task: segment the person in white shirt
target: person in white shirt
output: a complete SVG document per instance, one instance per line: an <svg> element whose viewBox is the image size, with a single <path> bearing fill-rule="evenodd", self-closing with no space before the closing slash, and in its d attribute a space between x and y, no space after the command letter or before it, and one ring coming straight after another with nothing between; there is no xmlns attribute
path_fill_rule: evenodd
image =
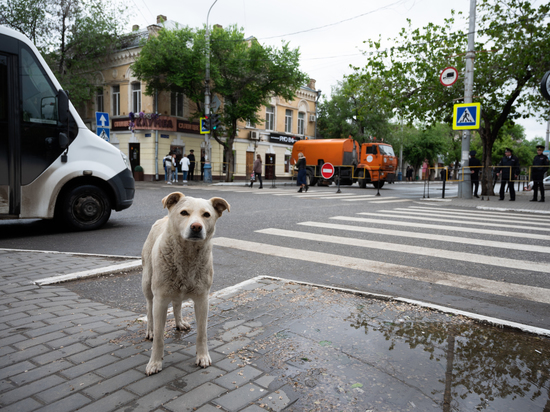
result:
<svg viewBox="0 0 550 412"><path fill-rule="evenodd" d="M187 183L187 177L189 169L190 163L189 159L188 159L187 155L184 154L180 162L182 172L183 176L183 182L184 184Z"/></svg>

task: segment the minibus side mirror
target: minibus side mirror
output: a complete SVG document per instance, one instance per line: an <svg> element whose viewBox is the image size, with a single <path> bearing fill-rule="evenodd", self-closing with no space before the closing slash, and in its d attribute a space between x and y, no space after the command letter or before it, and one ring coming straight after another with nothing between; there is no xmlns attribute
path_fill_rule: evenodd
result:
<svg viewBox="0 0 550 412"><path fill-rule="evenodd" d="M69 99L67 94L66 91L60 89L58 92L58 110L59 122L62 124L67 124L68 126L69 118Z"/></svg>

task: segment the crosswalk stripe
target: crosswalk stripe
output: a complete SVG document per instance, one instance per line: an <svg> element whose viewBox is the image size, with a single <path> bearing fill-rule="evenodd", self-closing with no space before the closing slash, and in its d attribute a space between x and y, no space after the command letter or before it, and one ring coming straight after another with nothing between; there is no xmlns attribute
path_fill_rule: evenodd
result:
<svg viewBox="0 0 550 412"><path fill-rule="evenodd" d="M396 210L400 214L419 216L424 216L447 217L452 216L455 220L461 219L476 220L480 220L485 222L489 221L493 221L500 222L500 225L507 226L511 223L525 223L525 221L517 220L513 218L507 218L504 222L502 217L492 218L488 216L484 216L480 217L473 216L474 212L469 216L464 214L455 214L450 211L447 213L436 213L432 211L424 211L412 210L405 208L396 208L390 211L388 210L380 211L378 212L385 213L395 213ZM550 222L537 222L537 228L541 226L550 226ZM529 223L535 223L530 221Z"/></svg>
<svg viewBox="0 0 550 412"><path fill-rule="evenodd" d="M374 199L368 202L374 204L395 203L408 202L412 201L410 200L412 199L403 199L387 200L383 200L384 198L381 199L382 200L377 199ZM385 199L389 199L387 198L385 198Z"/></svg>
<svg viewBox="0 0 550 412"><path fill-rule="evenodd" d="M523 225L521 226L511 225L505 222L501 223L475 222L458 222L454 219L445 219L428 217L414 216L411 215L402 217L417 220L425 220L433 222L454 223L458 223L478 225L484 226L517 229L527 230L546 231L550 232L550 228L543 228L535 226L531 226ZM386 218L389 216L383 215L384 211L374 213L372 212L360 212L357 214L361 215L378 216Z"/></svg>
<svg viewBox="0 0 550 412"><path fill-rule="evenodd" d="M550 247L517 243L493 241L482 239L459 237L447 236L439 234L433 234L417 232L409 232L401 230L393 230L370 227L365 227L319 222L298 222L299 225L329 229L343 230L373 234L377 234L401 237L405 237L418 239L457 243L473 246L480 246L530 252L536 252L550 254Z"/></svg>
<svg viewBox="0 0 550 412"><path fill-rule="evenodd" d="M507 213L493 210L489 211L477 209L473 210L455 209L444 209L440 207L411 206L410 207L411 209L415 209L433 211L447 212L452 213L457 213L469 215L473 213L477 215L487 215L503 217L513 217L514 219L521 220L537 221L548 222L550 218L550 216L546 217L542 217L541 215L524 215L518 216L518 213Z"/></svg>
<svg viewBox="0 0 550 412"><path fill-rule="evenodd" d="M360 239L355 239L337 236L327 235L321 235L314 233L302 232L271 228L256 231L255 232L293 238L298 238L302 240L313 240L319 242L335 243L336 244L399 252L431 257L461 261L480 264L530 271L546 273L550 273L550 264L498 257L486 256L464 252L460 252L408 245Z"/></svg>
<svg viewBox="0 0 550 412"><path fill-rule="evenodd" d="M338 255L278 246L274 245L240 240L231 238L220 237L213 239L213 245L278 257L324 264L367 272L377 273L394 277L409 279L496 295L518 298L548 304L550 303L550 290L542 288L483 279L451 273L431 270L424 268L418 268Z"/></svg>
<svg viewBox="0 0 550 412"><path fill-rule="evenodd" d="M523 238L545 240L550 240L550 236L528 233L517 232L501 231L487 229L473 228L454 226L425 224L416 222L404 222L393 220L374 219L345 216L330 217L330 219L377 224L391 226L391 225L396 226L413 227L429 229L464 232L472 234L472 233L494 235L502 237L507 236L518 238ZM500 225L503 227L508 228L508 226Z"/></svg>

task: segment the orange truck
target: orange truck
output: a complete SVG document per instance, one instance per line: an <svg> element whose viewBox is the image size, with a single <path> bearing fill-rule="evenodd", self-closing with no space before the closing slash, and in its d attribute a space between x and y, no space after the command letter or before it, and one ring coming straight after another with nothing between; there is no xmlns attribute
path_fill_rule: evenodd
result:
<svg viewBox="0 0 550 412"><path fill-rule="evenodd" d="M397 158L394 153L393 148L390 144L373 142L360 144L351 138L345 139L325 139L301 140L294 143L291 158L291 164L296 164L298 157L298 153L302 152L306 159L308 185L313 186L317 184L329 184L340 176L340 185L350 185L358 182L360 187L365 188L368 183L372 184L376 188L381 188L386 181L390 183L395 180L397 165ZM331 163L335 169L334 176L328 180L321 177L321 168L324 163Z"/></svg>

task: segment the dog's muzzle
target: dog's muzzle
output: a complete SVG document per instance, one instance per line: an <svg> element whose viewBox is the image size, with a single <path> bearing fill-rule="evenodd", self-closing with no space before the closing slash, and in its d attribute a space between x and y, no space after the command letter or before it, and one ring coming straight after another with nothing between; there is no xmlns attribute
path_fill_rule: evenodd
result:
<svg viewBox="0 0 550 412"><path fill-rule="evenodd" d="M203 240L204 238L204 234L203 225L197 222L196 222L192 224L191 224L188 231L187 235L187 239L190 240Z"/></svg>

